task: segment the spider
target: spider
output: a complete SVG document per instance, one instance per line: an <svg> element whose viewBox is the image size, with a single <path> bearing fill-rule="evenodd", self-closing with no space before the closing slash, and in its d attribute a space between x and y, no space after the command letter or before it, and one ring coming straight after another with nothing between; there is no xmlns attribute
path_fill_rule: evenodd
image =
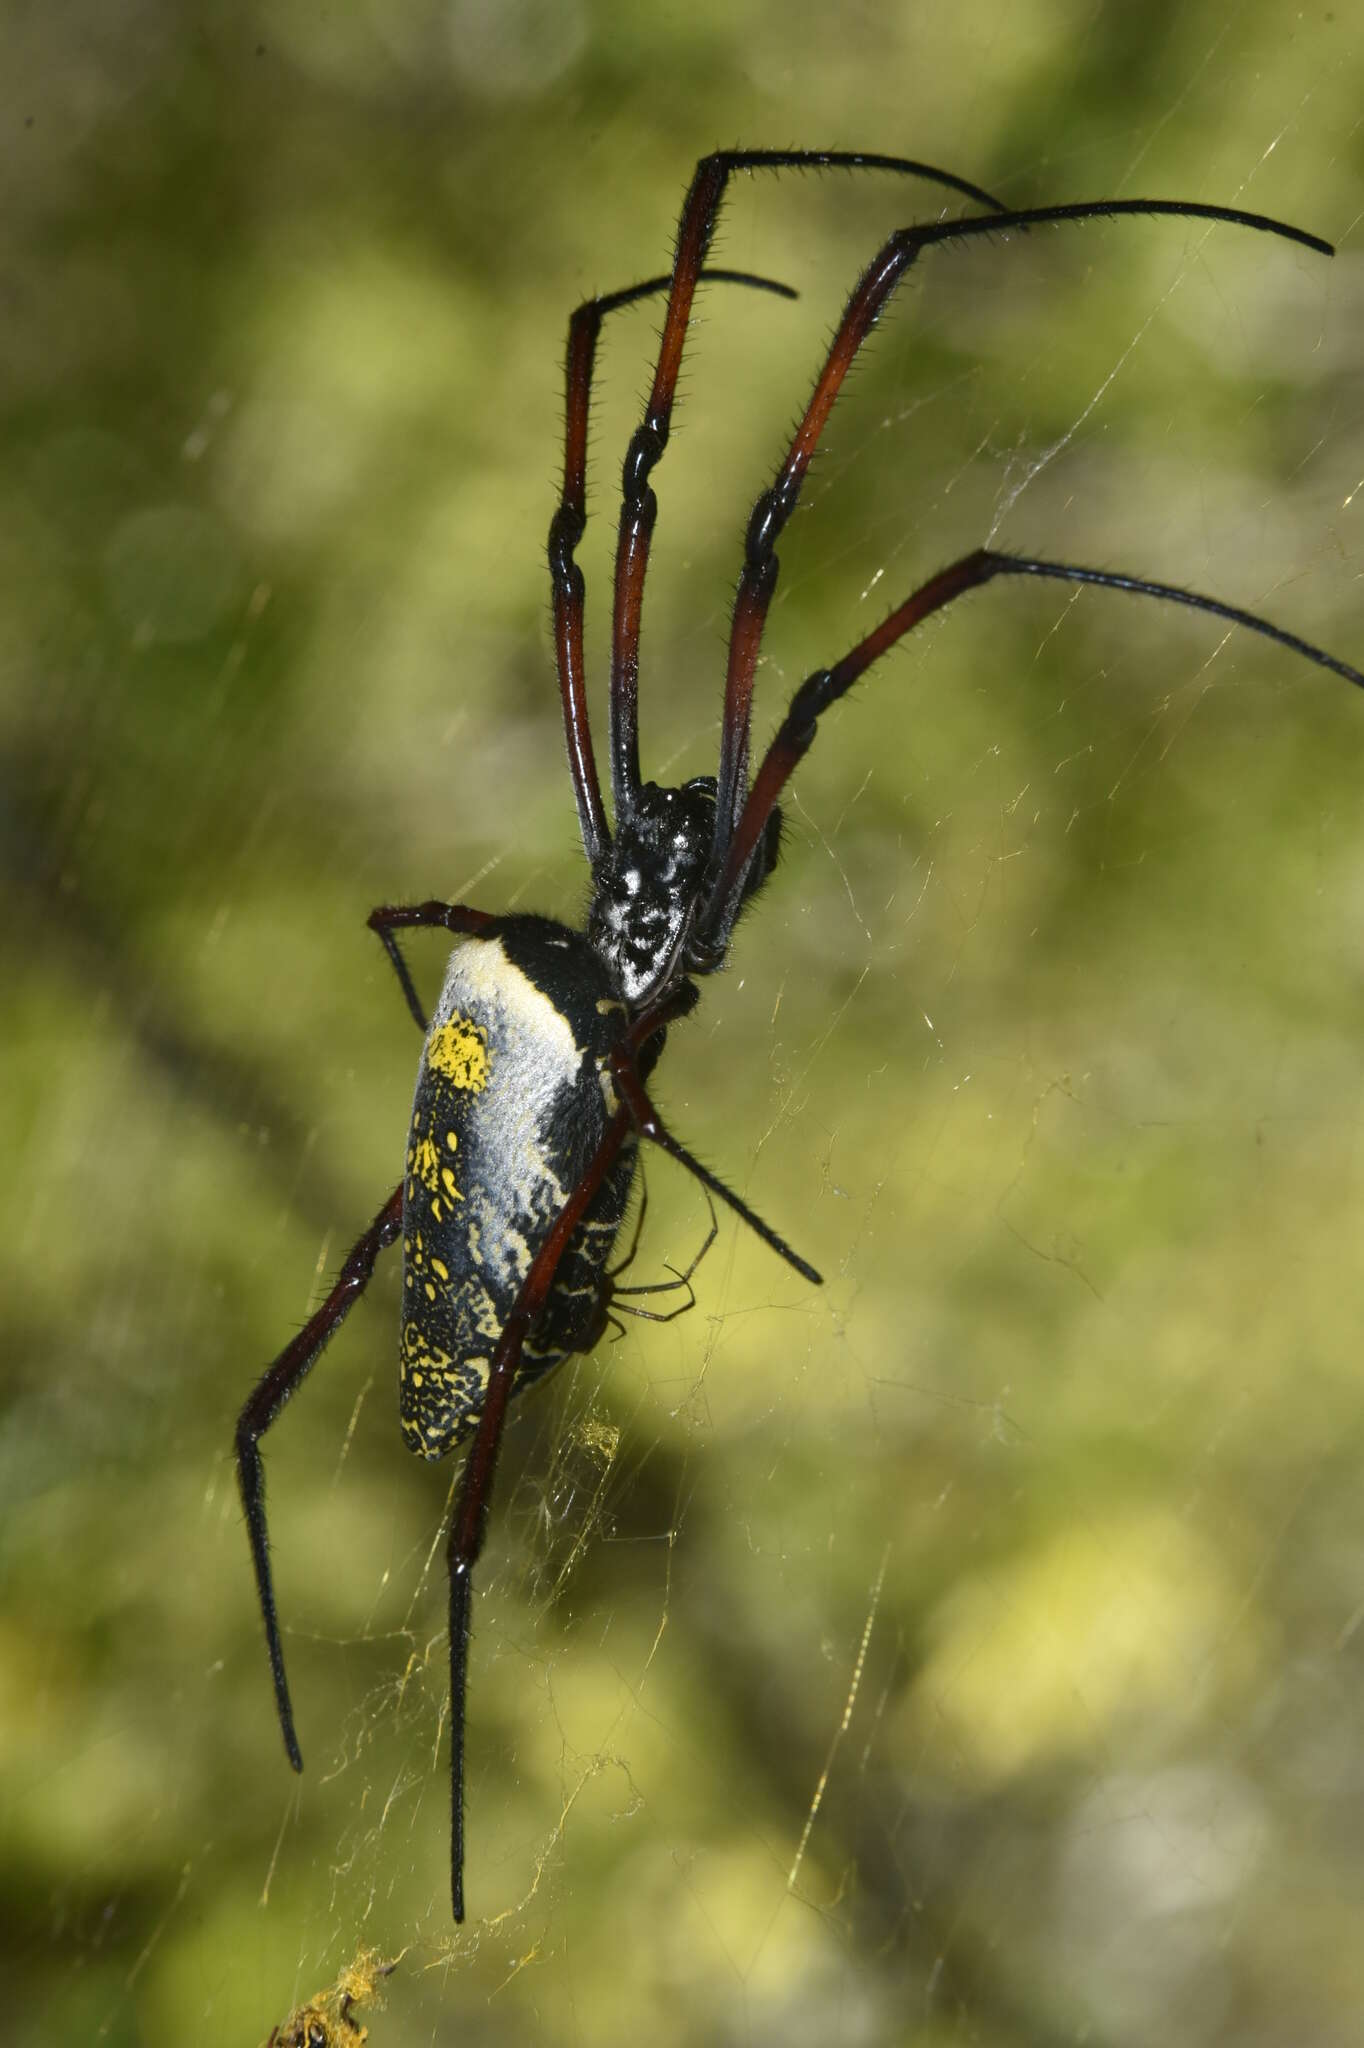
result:
<svg viewBox="0 0 1364 2048"><path fill-rule="evenodd" d="M424 1040L403 1177L348 1255L331 1293L256 1383L236 1426L238 1470L281 1730L291 1765L301 1770L268 1555L261 1439L365 1289L380 1251L404 1239L399 1395L404 1441L430 1461L469 1441L448 1534L452 1810L451 1897L455 1921L464 1917L464 1764L472 1576L482 1548L508 1401L603 1336L615 1291L610 1258L628 1206L642 1138L670 1154L807 1281L820 1275L672 1135L647 1092L669 1028L697 1005L697 980L724 967L738 918L760 893L779 860L782 793L828 708L919 623L995 577L1030 577L1088 584L1188 606L1259 634L1362 687L1364 674L1286 630L1217 599L1132 575L978 548L930 576L832 666L818 668L798 687L755 772L750 774L750 708L762 634L778 577L777 547L842 384L880 313L923 252L938 245L1100 217L1166 215L1253 228L1330 256L1331 246L1313 234L1251 212L1195 202L1119 199L1012 209L964 179L907 158L849 152L752 150L714 153L700 161L684 200L671 272L579 306L568 323L564 481L548 538L555 653L572 785L592 892L583 930L532 914L500 914L436 900L370 914ZM650 480L668 442L683 350L698 284L709 279L795 296L771 279L705 267L725 189L734 172L795 167L876 170L922 178L973 202L981 211L895 231L855 285L784 460L749 516L729 638L718 770L670 788L640 779L638 669L642 598L658 504ZM584 532L588 407L601 322L616 307L667 294L653 387L625 457L615 572L609 687L609 747L613 818L609 823L595 761L584 680L584 580L574 555ZM457 938L433 1014L427 1020L395 935L435 927Z"/></svg>
<svg viewBox="0 0 1364 2048"><path fill-rule="evenodd" d="M377 1952L363 1949L329 1989L314 1995L271 2032L263 2048L361 2048L368 2040L368 2030L354 2016L355 2007L375 2001L382 1980L391 1975L400 1961L383 1962Z"/></svg>

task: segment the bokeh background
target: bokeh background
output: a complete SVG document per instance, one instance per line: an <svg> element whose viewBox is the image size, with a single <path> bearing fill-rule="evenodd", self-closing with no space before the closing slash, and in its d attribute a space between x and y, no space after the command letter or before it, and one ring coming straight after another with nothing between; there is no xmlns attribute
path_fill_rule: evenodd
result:
<svg viewBox="0 0 1364 2048"><path fill-rule="evenodd" d="M624 5L603 0L293 0L228 8L78 4L7 11L0 97L0 692L5 950L2 1719L4 2035L13 2044L252 2044L366 1946L401 1958L371 2043L1089 2043L1356 2042L1364 2004L1364 1490L1360 1489L1364 701L1279 648L1122 596L995 586L934 622L829 719L792 803L784 864L697 1020L675 1034L656 1092L678 1131L827 1273L816 1294L723 1219L685 1317L630 1326L516 1417L481 1578L471 1684L469 1925L448 1922L442 1530L450 1473L417 1467L397 1440L392 1262L266 1445L279 1590L307 1773L291 1778L277 1732L228 1448L237 1408L398 1176L417 1038L363 918L374 903L439 895L577 916L585 894L549 652L543 546L557 475L562 337L574 302L661 268L695 157L721 142L863 146L934 159L1022 204L1102 195L1199 197L1276 212L1339 241L1335 264L1236 230L1131 222L1036 234L927 260L867 349L787 540L757 722L927 573L980 540L1188 582L1364 658L1364 49L1350 12L1262 4ZM722 256L798 286L798 305L714 290L691 339L647 597L643 705L646 766L675 779L713 764L727 610L744 526L857 269L893 225L939 211L933 193L881 177L740 180L726 210ZM617 465L646 384L656 308L610 325L594 426L589 645L600 678ZM636 1279L688 1262L707 1228L695 1189L656 1163ZM433 939L410 949L427 990L442 964Z"/></svg>

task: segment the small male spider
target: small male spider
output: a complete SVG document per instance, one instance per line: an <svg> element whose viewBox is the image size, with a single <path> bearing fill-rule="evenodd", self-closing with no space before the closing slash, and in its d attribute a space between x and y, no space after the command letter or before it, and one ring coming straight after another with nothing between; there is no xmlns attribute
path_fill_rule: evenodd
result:
<svg viewBox="0 0 1364 2048"><path fill-rule="evenodd" d="M333 1985L309 1998L272 2031L263 2048L364 2048L369 2031L353 2016L357 2007L369 2004L377 1997L381 1982L395 1971L398 1961L384 1963L376 1951L362 1950Z"/></svg>
<svg viewBox="0 0 1364 2048"><path fill-rule="evenodd" d="M737 919L770 877L779 856L782 791L813 739L820 715L921 621L998 576L1096 585L1189 606L1256 632L1363 688L1364 675L1286 630L1221 601L1137 576L977 549L929 577L834 665L816 670L799 686L754 775L750 777L750 706L763 629L778 577L777 547L844 379L882 310L923 251L936 245L1098 217L1162 214L1253 228L1330 256L1332 246L1310 233L1241 209L1165 200L1108 200L1013 210L963 179L906 158L841 152L743 150L703 158L683 202L672 273L580 305L568 325L564 483L548 539L556 660L572 782L592 890L584 931L536 915L503 915L437 901L376 909L367 920L387 950L409 1008L425 1035L403 1177L348 1256L332 1292L259 1380L237 1423L236 1455L278 1712L289 1761L301 1770L272 1583L259 1442L366 1287L379 1252L403 1236L404 1281L399 1373L400 1423L409 1449L434 1461L472 1437L448 1532L453 1918L463 1920L463 1752L472 1573L482 1547L508 1401L603 1335L614 1294L610 1258L630 1197L640 1137L666 1150L808 1281L820 1276L670 1134L646 1091L669 1027L694 1009L698 978L724 967ZM749 517L730 633L718 771L671 788L641 781L637 719L641 602L657 504L649 479L667 444L685 339L699 282L717 279L792 296L786 287L746 273L704 269L726 185L733 172L801 166L880 170L923 178L975 202L983 212L896 230L857 281L786 456ZM584 684L584 581L574 557L586 525L585 480L590 389L600 324L610 310L666 291L667 303L652 391L625 458L615 574L608 704L613 821L608 823L594 757ZM429 1026L395 935L406 928L439 928L459 937Z"/></svg>

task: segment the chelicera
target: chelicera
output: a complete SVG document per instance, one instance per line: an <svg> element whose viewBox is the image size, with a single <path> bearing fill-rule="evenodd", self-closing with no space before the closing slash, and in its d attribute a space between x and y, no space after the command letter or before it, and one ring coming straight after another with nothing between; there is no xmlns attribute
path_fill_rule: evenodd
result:
<svg viewBox="0 0 1364 2048"><path fill-rule="evenodd" d="M465 1702L473 1572L483 1545L501 1435L511 1398L602 1337L615 1291L611 1257L629 1202L642 1137L670 1154L809 1282L820 1275L670 1134L648 1092L669 1029L696 1006L699 979L724 967L738 918L760 893L779 859L782 793L828 708L920 622L995 578L1026 577L1095 585L1193 608L1260 634L1361 687L1362 674L1290 632L1217 599L1132 575L979 548L930 576L834 664L816 669L797 689L754 774L750 772L750 710L763 629L778 577L777 547L842 384L881 311L922 254L936 245L1101 217L1166 215L1252 228L1329 256L1331 245L1304 231L1241 209L1165 200L1108 200L1013 210L962 178L904 158L839 152L722 152L701 160L685 198L671 272L580 306L569 323L564 481L549 536L555 650L571 778L592 892L585 928L440 901L377 908L370 917L424 1038L403 1177L351 1251L330 1294L259 1380L237 1423L237 1462L281 1728L291 1764L301 1770L270 1568L260 1441L368 1284L379 1252L403 1238L404 1276L399 1371L401 1425L410 1449L434 1460L469 1442L448 1535L453 1914L463 1919ZM878 170L926 179L976 204L978 213L897 230L858 278L785 458L749 515L731 625L717 772L671 788L642 780L638 741L638 667L642 598L658 504L650 481L669 439L682 354L698 286L706 278L787 294L770 280L704 266L731 174L790 167ZM609 687L610 822L598 778L584 677L584 581L574 556L584 531L589 400L600 325L611 310L654 294L667 296L660 346L646 411L625 455L614 586ZM396 934L436 927L458 938L432 1017L425 1017Z"/></svg>

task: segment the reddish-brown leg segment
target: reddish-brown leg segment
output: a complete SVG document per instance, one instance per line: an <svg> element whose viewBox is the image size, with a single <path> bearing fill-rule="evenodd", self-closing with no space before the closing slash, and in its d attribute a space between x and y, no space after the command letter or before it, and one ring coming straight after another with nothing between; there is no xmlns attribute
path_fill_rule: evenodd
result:
<svg viewBox="0 0 1364 2048"><path fill-rule="evenodd" d="M502 921L497 915L466 906L430 900L416 906L381 906L372 911L367 920L368 927L379 936L393 966L409 1008L420 1029L425 1033L427 1023L408 968L395 937L397 931L405 929L443 929L455 935L487 937L493 935Z"/></svg>
<svg viewBox="0 0 1364 2048"><path fill-rule="evenodd" d="M1183 605L1258 633L1364 689L1364 674L1294 634L1251 613L1199 593L1129 575L978 549L927 580L832 668L814 672L800 686L760 766L721 871L697 925L707 937L732 917L745 869L785 785L814 739L818 718L884 654L925 619L998 576L1027 576L1119 590Z"/></svg>
<svg viewBox="0 0 1364 2048"><path fill-rule="evenodd" d="M585 584L574 554L586 528L586 464L590 399L597 343L603 321L610 312L668 290L672 281L670 273L582 303L571 316L566 353L564 475L560 500L551 523L548 540L556 659L570 768L584 849L592 866L611 842L596 768L586 698L583 639ZM787 286L753 274L725 269L706 269L700 281L736 283L791 299L798 295Z"/></svg>
<svg viewBox="0 0 1364 2048"><path fill-rule="evenodd" d="M645 1136L675 1157L805 1277L818 1284L820 1275L795 1255L763 1221L676 1142L663 1125L640 1082L635 1062L643 1045L695 1006L695 987L685 983L630 1025L609 1063L618 1103L592 1158L536 1254L498 1340L477 1424L461 1478L448 1538L452 1809L452 1908L456 1922L463 1919L465 1705L471 1614L472 1573L483 1546L501 1436L524 1342L549 1297L564 1251L628 1136Z"/></svg>
<svg viewBox="0 0 1364 2048"><path fill-rule="evenodd" d="M1211 205L1157 200L1116 200L1035 208L901 229L887 240L854 287L803 418L772 486L756 502L749 523L730 636L717 797L714 858L728 869L729 844L746 797L752 689L764 625L778 576L777 540L793 511L811 461L846 376L882 311L922 251L931 245L1037 225L1132 214L1173 216L1236 224L1280 236L1330 256L1331 245L1302 230L1258 214Z"/></svg>
<svg viewBox="0 0 1364 2048"><path fill-rule="evenodd" d="M869 153L755 150L718 152L700 161L684 202L657 365L643 420L630 442L623 469L623 496L615 569L610 698L610 731L613 793L618 817L632 810L640 785L638 745L638 662L643 589L658 503L648 481L667 444L685 339L695 295L729 178L740 169L824 168L879 170L922 178L1003 214L1002 204L986 191L948 172L911 159Z"/></svg>
<svg viewBox="0 0 1364 2048"><path fill-rule="evenodd" d="M612 1076L619 1098L629 1106L636 1130L678 1161L709 1193L723 1201L763 1242L805 1279L816 1285L822 1284L822 1275L790 1247L755 1211L713 1174L671 1134L659 1116L636 1071L629 1055L623 1049L611 1062Z"/></svg>

